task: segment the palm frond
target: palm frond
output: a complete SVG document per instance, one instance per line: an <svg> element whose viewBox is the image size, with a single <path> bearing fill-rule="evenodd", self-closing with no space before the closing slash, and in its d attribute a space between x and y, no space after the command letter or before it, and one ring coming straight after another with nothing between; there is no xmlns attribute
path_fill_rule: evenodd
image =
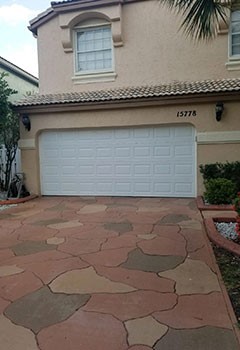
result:
<svg viewBox="0 0 240 350"><path fill-rule="evenodd" d="M227 23L227 17L228 9L235 5L235 6L240 3L239 0L232 1L228 0L159 0L162 4L166 5L171 9L175 9L179 13L183 13L183 20L181 26L187 35L191 36L193 39L202 40L208 40L213 38L217 35L219 24L221 20Z"/></svg>

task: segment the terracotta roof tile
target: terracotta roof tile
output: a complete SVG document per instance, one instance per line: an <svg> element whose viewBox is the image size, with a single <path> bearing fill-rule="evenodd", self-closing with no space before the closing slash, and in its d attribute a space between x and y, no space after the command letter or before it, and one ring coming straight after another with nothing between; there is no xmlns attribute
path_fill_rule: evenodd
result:
<svg viewBox="0 0 240 350"><path fill-rule="evenodd" d="M56 104L77 103L93 103L111 101L131 100L156 98L176 96L193 95L209 93L240 92L240 78L236 78L234 79L228 79L210 80L191 82L174 82L169 84L165 84L150 86L131 87L123 88L117 88L105 90L78 92L74 92L42 95L38 94L33 95L19 101L13 103L15 107L25 106L50 105Z"/></svg>
<svg viewBox="0 0 240 350"><path fill-rule="evenodd" d="M62 1L52 1L51 4L53 7L55 5L69 3L77 2L80 0L66 0Z"/></svg>

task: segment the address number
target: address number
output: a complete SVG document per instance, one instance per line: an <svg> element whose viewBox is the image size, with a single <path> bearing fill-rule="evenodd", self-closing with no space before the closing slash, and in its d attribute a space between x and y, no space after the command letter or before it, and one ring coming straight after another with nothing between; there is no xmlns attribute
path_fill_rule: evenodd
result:
<svg viewBox="0 0 240 350"><path fill-rule="evenodd" d="M192 110L188 111L178 111L177 113L177 117L196 117L197 115L197 114L196 110Z"/></svg>

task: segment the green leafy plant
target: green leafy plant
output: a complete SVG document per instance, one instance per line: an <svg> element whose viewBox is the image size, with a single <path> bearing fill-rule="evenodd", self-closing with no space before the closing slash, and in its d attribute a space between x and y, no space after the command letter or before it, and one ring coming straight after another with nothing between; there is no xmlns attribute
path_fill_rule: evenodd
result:
<svg viewBox="0 0 240 350"><path fill-rule="evenodd" d="M234 183L236 187L236 191L235 195L240 189L240 161L234 161L236 162L231 162L221 163L217 162L203 165L202 163L200 166L200 173L202 174L204 181L208 181L212 179L223 178L230 180Z"/></svg>
<svg viewBox="0 0 240 350"><path fill-rule="evenodd" d="M206 191L204 194L206 200L211 204L228 204L232 203L232 201L236 194L236 187L234 183L230 180L223 178L217 178L215 179L209 179L211 180L205 182L205 185Z"/></svg>
<svg viewBox="0 0 240 350"><path fill-rule="evenodd" d="M14 160L16 154L19 137L19 122L18 118L14 112L12 111L10 102L9 101L9 97L13 94L17 92L10 88L5 78L8 74L4 73L0 73L0 145L4 145L6 153L6 165L4 170L4 178L1 184L2 189L6 191L8 188L10 180L12 164Z"/></svg>
<svg viewBox="0 0 240 350"><path fill-rule="evenodd" d="M163 4L168 6L170 9L174 9L177 13L181 13L183 17L181 25L187 35L189 35L193 38L199 40L208 40L213 38L217 36L220 21L227 23L227 9L231 9L233 6L238 4L238 0L227 0L223 1L219 0L158 0Z"/></svg>

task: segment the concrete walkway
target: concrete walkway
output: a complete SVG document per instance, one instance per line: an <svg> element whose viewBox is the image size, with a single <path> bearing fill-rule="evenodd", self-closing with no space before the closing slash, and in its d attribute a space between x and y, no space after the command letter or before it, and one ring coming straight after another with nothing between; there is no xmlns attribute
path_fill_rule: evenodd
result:
<svg viewBox="0 0 240 350"><path fill-rule="evenodd" d="M0 218L0 347L4 350L138 350L238 350L239 348L215 270L215 266L203 228L200 214L197 209L194 200L185 199L76 197L72 198L50 198L44 197L1 212Z"/></svg>

